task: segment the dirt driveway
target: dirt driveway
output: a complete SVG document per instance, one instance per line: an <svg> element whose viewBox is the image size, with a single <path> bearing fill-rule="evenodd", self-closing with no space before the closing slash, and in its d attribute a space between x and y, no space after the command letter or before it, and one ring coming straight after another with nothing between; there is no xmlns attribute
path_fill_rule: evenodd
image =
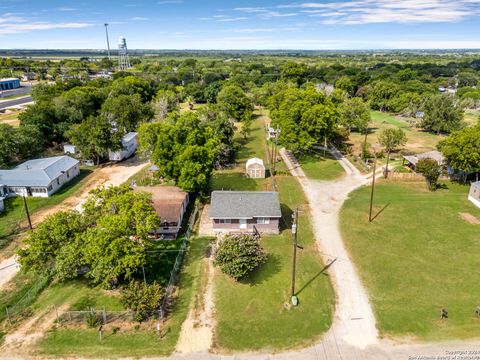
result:
<svg viewBox="0 0 480 360"><path fill-rule="evenodd" d="M137 156L120 163L111 164L95 170L89 177L86 183L80 191L69 197L59 204L37 212L32 215L31 219L34 226L39 224L47 216L63 210L80 210L90 191L99 186L116 186L120 185L126 181L132 176L144 168L147 164L139 160ZM18 272L19 267L13 256L0 262L0 288L12 278ZM12 246L16 246L14 243Z"/></svg>

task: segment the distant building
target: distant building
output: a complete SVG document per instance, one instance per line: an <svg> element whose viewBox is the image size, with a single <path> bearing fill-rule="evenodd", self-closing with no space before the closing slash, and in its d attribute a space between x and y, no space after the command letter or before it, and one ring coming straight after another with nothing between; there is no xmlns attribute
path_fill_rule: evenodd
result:
<svg viewBox="0 0 480 360"><path fill-rule="evenodd" d="M26 161L12 170L0 170L0 183L7 187L8 191L8 196L20 195L21 196L48 197L60 189L64 185L80 174L79 161L67 156L56 156L58 157L45 158Z"/></svg>
<svg viewBox="0 0 480 360"><path fill-rule="evenodd" d="M436 161L442 167L445 163L445 159L443 155L438 151L432 151L415 155L403 156L404 160L404 164L406 160L408 166L409 166L415 171L416 171L416 167L419 160L427 158L430 158Z"/></svg>
<svg viewBox="0 0 480 360"><path fill-rule="evenodd" d="M4 185L0 184L0 212L4 211L5 207L4 205L4 201L8 195L8 187Z"/></svg>
<svg viewBox="0 0 480 360"><path fill-rule="evenodd" d="M254 232L254 228L261 233L279 233L279 224L281 216L279 197L277 192L249 191L213 191L211 195L211 199L210 218L212 222L213 232L218 233Z"/></svg>
<svg viewBox="0 0 480 360"><path fill-rule="evenodd" d="M478 181L471 184L470 193L469 191L468 199L475 205L480 208L480 181Z"/></svg>
<svg viewBox="0 0 480 360"><path fill-rule="evenodd" d="M265 178L265 166L263 160L258 158L252 158L247 161L246 166L246 175L250 178Z"/></svg>
<svg viewBox="0 0 480 360"><path fill-rule="evenodd" d="M20 80L17 78L1 78L0 81L0 90L10 90L15 89L20 87Z"/></svg>
<svg viewBox="0 0 480 360"><path fill-rule="evenodd" d="M269 125L267 129L267 137L270 141L270 139L275 139L276 137L276 133L277 133L275 129Z"/></svg>
<svg viewBox="0 0 480 360"><path fill-rule="evenodd" d="M138 139L137 141L138 136L137 132L129 132L123 137L121 141L122 149L117 151L109 151L109 160L114 161L121 161L133 155L137 148L138 144Z"/></svg>
<svg viewBox="0 0 480 360"><path fill-rule="evenodd" d="M184 215L187 209L189 202L189 194L174 186L157 186L153 187L135 187L135 191L151 193L153 206L162 223L159 228L153 231L157 238L168 240L175 240L180 230Z"/></svg>
<svg viewBox="0 0 480 360"><path fill-rule="evenodd" d="M69 144L65 144L64 147L64 153L68 155L69 154L76 154L76 146L74 145Z"/></svg>

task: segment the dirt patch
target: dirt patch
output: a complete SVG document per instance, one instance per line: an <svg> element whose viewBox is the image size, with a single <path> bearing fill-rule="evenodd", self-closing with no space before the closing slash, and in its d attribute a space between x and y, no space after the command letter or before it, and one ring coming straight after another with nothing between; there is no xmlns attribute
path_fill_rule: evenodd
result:
<svg viewBox="0 0 480 360"><path fill-rule="evenodd" d="M213 286L214 268L211 255L204 259L202 265L202 275L207 277L206 285L201 287L201 299L196 299L194 305L190 310L186 320L183 324L178 342L175 350L180 353L187 353L208 351L212 346L214 322L213 317L214 306L213 293Z"/></svg>
<svg viewBox="0 0 480 360"><path fill-rule="evenodd" d="M459 213L460 217L465 221L471 224L476 225L480 225L480 219L479 219L473 215L469 213Z"/></svg>
<svg viewBox="0 0 480 360"><path fill-rule="evenodd" d="M57 318L57 314L60 315L67 310L69 305L66 304L56 309L52 308L29 319L23 323L13 332L5 336L4 343L1 348L3 355L11 355L16 357L20 354L28 354L33 348L35 344L44 334L47 331L52 327Z"/></svg>

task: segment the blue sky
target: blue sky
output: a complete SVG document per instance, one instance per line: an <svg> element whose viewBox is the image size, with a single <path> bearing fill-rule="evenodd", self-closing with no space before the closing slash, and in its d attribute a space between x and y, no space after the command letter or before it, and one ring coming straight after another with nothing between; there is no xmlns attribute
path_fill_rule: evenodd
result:
<svg viewBox="0 0 480 360"><path fill-rule="evenodd" d="M339 1L327 0L307 2L284 0L253 1L249 0L214 0L210 1L194 0L119 0L115 1L91 0L68 1L52 0L0 0L0 48L106 48L103 23L109 22L110 43L115 46L120 35L126 36L129 48L150 49L381 49L408 48L480 48L480 0L345 0Z"/></svg>

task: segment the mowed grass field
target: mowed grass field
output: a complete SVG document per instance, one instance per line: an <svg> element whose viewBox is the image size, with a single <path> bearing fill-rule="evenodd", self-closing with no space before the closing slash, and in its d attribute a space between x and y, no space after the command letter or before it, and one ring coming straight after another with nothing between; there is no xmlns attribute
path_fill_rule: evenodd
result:
<svg viewBox="0 0 480 360"><path fill-rule="evenodd" d="M379 150L382 149L378 142L378 135L384 128L400 128L405 131L408 140L404 148L406 150L413 153L418 153L430 151L435 149L437 143L445 137L442 135L438 135L427 132L408 123L407 119L376 111L372 111L371 116L372 120L370 124L370 131L366 141ZM354 153L357 154L360 152L361 146L364 140L364 135L357 132L351 132L349 141L353 145Z"/></svg>
<svg viewBox="0 0 480 360"><path fill-rule="evenodd" d="M216 270L214 281L215 313L217 326L214 332L214 347L223 352L257 350L261 349L274 351L310 344L330 327L334 305L334 293L327 275L322 273L323 265L315 243L309 219L308 205L302 190L296 179L290 176L281 175L275 178L279 193L282 210L282 234L274 236L263 236L261 242L268 254L268 261L248 278L237 282ZM249 179L244 176L244 166L247 159L254 156L261 158L266 162L265 132L263 126L266 114L262 112L257 112L260 116L256 118L252 127L252 134L246 142L239 138L242 146L237 155L236 168L216 172L211 182L211 189L254 190L272 190L271 178L263 179ZM291 227L292 213L297 206L301 209L299 220L299 243L304 249L298 251L297 263L296 292L299 298L299 306L295 308L290 307L293 246Z"/></svg>
<svg viewBox="0 0 480 360"><path fill-rule="evenodd" d="M18 128L19 124L18 116L20 112L18 111L10 111L12 112L4 113L0 113L0 123L4 123Z"/></svg>
<svg viewBox="0 0 480 360"><path fill-rule="evenodd" d="M298 157L297 159L301 165L305 175L311 179L318 180L334 180L342 177L345 173L338 161L333 158L327 151L325 158L322 151L312 153L308 154Z"/></svg>
<svg viewBox="0 0 480 360"><path fill-rule="evenodd" d="M480 323L475 314L476 305L480 305L480 288L478 284L478 267L480 236L480 226L463 219L462 215L469 214L480 220L480 210L467 200L468 186L446 183L448 189L429 192L424 183L381 183L376 187L375 200L375 213L386 207L372 223L368 223L368 212L370 188L366 187L353 192L341 211L341 226L344 239L370 295L377 318L377 325L384 336L404 336L427 340L459 339L480 337ZM443 306L450 314L447 320L440 321L440 310Z"/></svg>
<svg viewBox="0 0 480 360"><path fill-rule="evenodd" d="M192 238L181 275L176 299L171 314L162 329L162 336L158 335L156 329L156 320L141 324L136 329L134 326L114 332L113 326L108 324L103 326L104 335L102 340L100 341L97 329L90 329L57 327L48 332L45 337L41 339L36 352L44 356L67 357L86 357L107 358L157 356L169 355L174 351L180 332L182 324L186 318L191 304L200 286L202 259L205 257L211 238ZM57 285L46 290L33 306L38 311L54 304L58 307L64 304L69 304L71 309L83 308L87 298L94 302L97 308L104 308L114 310L119 310L123 309L117 296L112 296L99 289L94 291L83 284L80 285L74 282L67 285Z"/></svg>

